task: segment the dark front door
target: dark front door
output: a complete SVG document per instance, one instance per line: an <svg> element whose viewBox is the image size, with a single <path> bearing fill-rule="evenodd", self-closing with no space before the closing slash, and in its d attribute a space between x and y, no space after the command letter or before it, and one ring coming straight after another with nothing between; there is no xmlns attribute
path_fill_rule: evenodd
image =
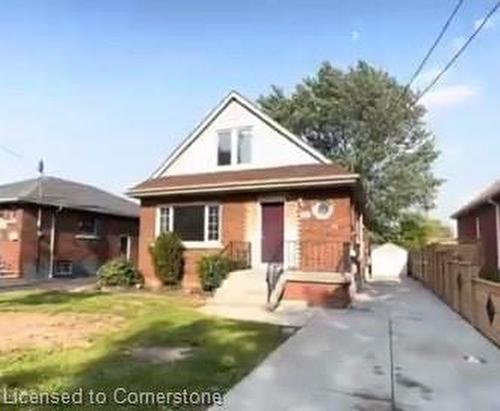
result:
<svg viewBox="0 0 500 411"><path fill-rule="evenodd" d="M284 221L284 207L283 203L262 203L262 262L283 262Z"/></svg>

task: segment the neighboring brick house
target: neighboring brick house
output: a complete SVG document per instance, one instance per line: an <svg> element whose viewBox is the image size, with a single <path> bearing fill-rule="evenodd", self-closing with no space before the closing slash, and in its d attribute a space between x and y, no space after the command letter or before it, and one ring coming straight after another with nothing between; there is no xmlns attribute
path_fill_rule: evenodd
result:
<svg viewBox="0 0 500 411"><path fill-rule="evenodd" d="M48 278L59 276L72 276L93 275L101 264L112 258L122 256L136 262L137 256L139 207L130 201L90 186L47 176L42 176L35 179L26 180L0 186L0 277Z"/></svg>
<svg viewBox="0 0 500 411"><path fill-rule="evenodd" d="M320 302L337 292L338 287L346 288L352 277L345 274L352 272L353 254L356 250L362 256L363 227L358 176L336 165L302 140L285 129L236 92L231 92L171 154L158 170L147 180L131 189L129 194L141 200L139 251L139 266L149 285L158 285L151 262L149 247L161 231L176 231L186 246L183 284L186 289L199 288L195 262L203 255L222 252L246 261L247 265L264 273L271 264L281 264L287 275L285 298L306 298Z"/></svg>
<svg viewBox="0 0 500 411"><path fill-rule="evenodd" d="M490 275L500 270L500 180L498 180L477 196L471 201L451 216L457 220L457 232L459 242L481 241L483 259L483 265L486 275Z"/></svg>

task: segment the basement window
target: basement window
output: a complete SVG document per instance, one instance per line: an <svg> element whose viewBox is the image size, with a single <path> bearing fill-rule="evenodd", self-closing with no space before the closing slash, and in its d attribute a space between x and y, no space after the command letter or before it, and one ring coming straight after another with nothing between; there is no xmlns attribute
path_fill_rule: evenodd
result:
<svg viewBox="0 0 500 411"><path fill-rule="evenodd" d="M72 261L68 260L57 260L55 264L55 275L64 277L67 276L71 276L73 273L73 266Z"/></svg>
<svg viewBox="0 0 500 411"><path fill-rule="evenodd" d="M186 205L180 205L164 206L159 208L157 214L157 234L168 232L175 232L183 242L194 245L198 244L203 245L210 243L218 243L220 239L220 206L216 204L188 204Z"/></svg>

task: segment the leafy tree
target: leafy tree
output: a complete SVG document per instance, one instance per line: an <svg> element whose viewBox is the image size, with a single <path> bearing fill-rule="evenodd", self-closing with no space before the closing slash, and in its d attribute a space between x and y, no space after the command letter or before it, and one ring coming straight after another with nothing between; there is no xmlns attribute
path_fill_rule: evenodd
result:
<svg viewBox="0 0 500 411"><path fill-rule="evenodd" d="M397 232L393 233L391 240L392 241L401 245L408 249L416 249L421 248L434 241L444 240L452 238L452 233L450 227L445 225L439 220L429 218L419 213L405 213L400 219Z"/></svg>
<svg viewBox="0 0 500 411"><path fill-rule="evenodd" d="M367 225L378 240L390 239L399 229L400 220L406 210L418 208L427 209L432 207L437 188L441 182L433 175L432 166L438 155L433 136L426 128L423 119L426 110L416 103L416 96L411 90L407 90L384 71L378 70L363 61L346 71L334 68L328 63L323 63L315 76L305 78L288 97L281 88L273 86L270 94L259 98L260 106L275 119L311 144L333 160L360 174L366 197L366 209Z"/></svg>

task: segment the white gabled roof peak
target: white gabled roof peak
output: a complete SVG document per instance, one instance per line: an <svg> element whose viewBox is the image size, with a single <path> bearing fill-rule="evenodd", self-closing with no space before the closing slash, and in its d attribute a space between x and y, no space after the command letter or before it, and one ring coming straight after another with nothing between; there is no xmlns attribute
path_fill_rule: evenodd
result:
<svg viewBox="0 0 500 411"><path fill-rule="evenodd" d="M212 109L196 127L174 150L156 171L152 174L150 178L159 178L179 156L186 150L219 115L233 101L235 101L280 133L314 158L324 164L330 164L331 160L300 138L288 130L256 106L252 101L245 97L237 91L233 89L218 103L216 107Z"/></svg>

